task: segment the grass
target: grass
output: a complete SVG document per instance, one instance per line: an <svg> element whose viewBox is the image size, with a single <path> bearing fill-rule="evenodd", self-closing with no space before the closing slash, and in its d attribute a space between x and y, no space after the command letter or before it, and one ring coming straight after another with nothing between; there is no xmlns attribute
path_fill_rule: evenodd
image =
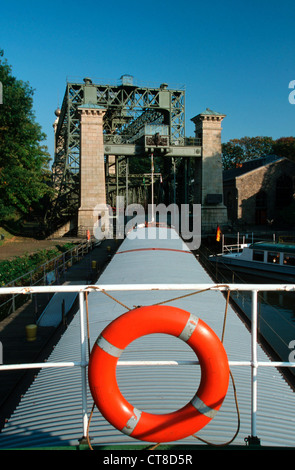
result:
<svg viewBox="0 0 295 470"><path fill-rule="evenodd" d="M12 239L14 236L14 235L10 233L5 229L2 227L0 227L0 246L1 246L8 240ZM4 236L4 239L1 238L3 238L2 235Z"/></svg>

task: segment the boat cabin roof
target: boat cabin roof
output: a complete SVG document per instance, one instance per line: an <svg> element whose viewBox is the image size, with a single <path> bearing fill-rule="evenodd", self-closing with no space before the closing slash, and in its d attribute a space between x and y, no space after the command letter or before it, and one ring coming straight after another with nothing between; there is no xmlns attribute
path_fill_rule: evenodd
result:
<svg viewBox="0 0 295 470"><path fill-rule="evenodd" d="M295 255L295 244L290 244L271 242L256 242L252 244L251 244L249 248L254 249L266 251L284 252L289 253L294 253Z"/></svg>

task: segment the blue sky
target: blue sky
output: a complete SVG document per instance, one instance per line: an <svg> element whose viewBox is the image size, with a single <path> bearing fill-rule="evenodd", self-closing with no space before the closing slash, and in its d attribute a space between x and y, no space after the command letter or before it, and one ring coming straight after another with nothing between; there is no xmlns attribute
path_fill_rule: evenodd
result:
<svg viewBox="0 0 295 470"><path fill-rule="evenodd" d="M274 138L294 135L295 106L289 103L289 82L295 79L295 1L283 0L211 1L206 3L202 0L164 1L79 1L73 0L42 2L33 0L13 1L1 5L0 18L0 44L16 78L28 81L35 90L34 103L36 119L46 134L49 152L53 157L53 133L54 111L62 102L67 79L81 79L89 77L102 83L117 83L122 74L132 74L137 84L158 86L165 81L170 87L185 86L186 94L186 136L193 136L194 130L190 119L208 107L227 115L223 122L222 141L245 136L270 136Z"/></svg>

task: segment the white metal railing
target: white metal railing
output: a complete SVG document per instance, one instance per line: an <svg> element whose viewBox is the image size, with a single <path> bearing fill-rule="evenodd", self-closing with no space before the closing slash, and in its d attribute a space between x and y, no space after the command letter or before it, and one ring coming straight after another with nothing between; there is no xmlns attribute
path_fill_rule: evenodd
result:
<svg viewBox="0 0 295 470"><path fill-rule="evenodd" d="M246 244L242 243L242 244L222 245L222 254L233 253L238 253L244 249L244 248L248 246L248 244Z"/></svg>
<svg viewBox="0 0 295 470"><path fill-rule="evenodd" d="M47 285L53 282L59 283L61 278L66 275L67 267L67 263L73 264L90 251L97 242L92 240L87 240L62 253L55 257L50 259L43 263L37 266L33 269L14 279L5 285L5 287L12 287L25 285L25 281L30 282L31 286L35 285L36 286L42 284ZM16 312L16 304L17 294L13 294L9 299L0 304L0 315L5 306L11 304L8 308L8 314ZM49 273L53 273L53 278L51 281L48 277Z"/></svg>
<svg viewBox="0 0 295 470"><path fill-rule="evenodd" d="M229 366L246 366L251 367L251 435L256 438L257 394L257 371L258 367L295 367L295 362L273 361L258 361L257 356L257 296L259 291L268 291L295 292L295 284L183 284L128 284L124 285L110 284L108 285L87 285L38 286L16 287L8 287L0 288L0 295L9 294L28 294L68 292L77 292L79 297L80 331L81 351L80 362L47 362L20 364L0 365L0 372L10 370L23 369L67 367L81 367L82 393L82 410L83 436L86 437L87 433L88 420L87 405L87 376L86 369L88 365L87 354L86 319L85 310L85 292L96 292L145 291L197 291L201 290L236 291L252 291L251 328L251 361L229 361ZM118 366L151 365L181 365L198 364L198 361L118 361Z"/></svg>
<svg viewBox="0 0 295 470"><path fill-rule="evenodd" d="M240 236L238 232L237 234L237 242L233 244L225 244L225 238L224 234L222 234L221 245L221 250L222 254L227 253L239 252L243 250L244 247L249 246L247 245L249 244L245 243L245 236L242 237L242 244L240 241Z"/></svg>

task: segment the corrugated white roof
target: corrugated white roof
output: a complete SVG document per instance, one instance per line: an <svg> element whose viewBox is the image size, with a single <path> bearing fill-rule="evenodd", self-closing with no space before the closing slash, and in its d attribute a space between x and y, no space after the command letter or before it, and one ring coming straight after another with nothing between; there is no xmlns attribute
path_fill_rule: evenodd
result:
<svg viewBox="0 0 295 470"><path fill-rule="evenodd" d="M65 369L42 369L0 435L0 447L77 445L82 435L81 400L81 374L79 368ZM198 262L179 238L165 240L158 238L165 233L161 228L141 229L146 236L152 229L156 239L126 239L99 280L98 284L139 283L210 283L211 279ZM199 366L179 366L122 366L117 368L118 383L124 396L137 408L155 413L163 413L178 409L191 399L197 390L199 379ZM295 398L293 392L275 368L262 368L258 369L258 392L257 433L262 445L294 446L295 441ZM135 341L126 348L120 360L196 360L194 353L183 341L167 335L149 335ZM207 291L168 303L186 310L203 319L221 337L225 308L225 299L219 291ZM237 429L237 416L232 385L230 384L227 396L218 414L198 435L212 443L224 443L231 439ZM229 306L224 344L229 360L251 360L250 333ZM89 296L91 346L105 326L125 311L122 306L102 293L92 292ZM251 372L249 367L235 366L232 370L236 385L241 421L240 431L233 444L244 445L244 438L251 434L250 398L251 394ZM96 410L89 426L92 445L143 444L114 429ZM49 361L80 361L80 338L79 315L76 315L50 356ZM153 304L185 294L185 292L139 292L116 292L114 296L128 307ZM264 361L269 359L262 349L258 347L258 360ZM198 445L199 441L192 437L178 442ZM94 402L89 393L89 411ZM162 250L153 248L169 248L173 251Z"/></svg>

